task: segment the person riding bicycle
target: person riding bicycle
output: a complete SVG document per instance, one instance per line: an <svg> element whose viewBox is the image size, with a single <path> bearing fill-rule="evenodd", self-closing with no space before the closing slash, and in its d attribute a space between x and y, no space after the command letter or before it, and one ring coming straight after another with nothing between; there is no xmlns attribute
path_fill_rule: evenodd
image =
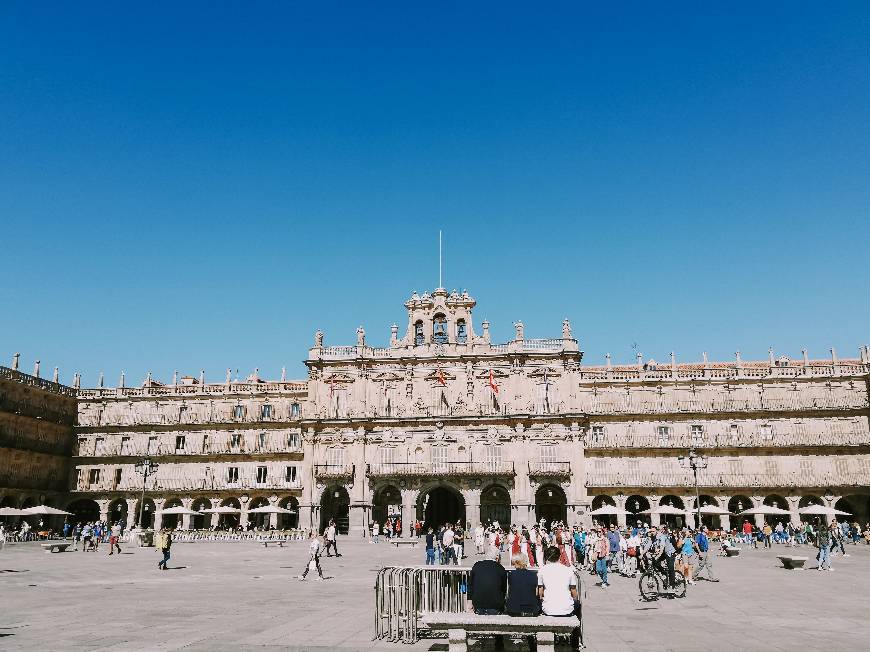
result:
<svg viewBox="0 0 870 652"><path fill-rule="evenodd" d="M675 587L675 563L676 547L672 535L670 534L666 525L662 525L661 530L655 540L655 550L654 555L656 566L661 570L665 577L666 582L665 589Z"/></svg>

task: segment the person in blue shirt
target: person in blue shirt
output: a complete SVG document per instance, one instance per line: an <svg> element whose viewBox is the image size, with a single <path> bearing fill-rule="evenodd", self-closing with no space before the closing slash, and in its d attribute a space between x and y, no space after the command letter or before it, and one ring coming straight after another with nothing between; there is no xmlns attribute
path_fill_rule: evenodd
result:
<svg viewBox="0 0 870 652"><path fill-rule="evenodd" d="M697 532L695 539L699 551L698 558L698 565L694 575L693 579L705 579L712 582L720 581L713 575L712 566L712 562L709 553L709 539L707 533L708 531L706 525ZM701 578L701 571L706 570L706 577Z"/></svg>

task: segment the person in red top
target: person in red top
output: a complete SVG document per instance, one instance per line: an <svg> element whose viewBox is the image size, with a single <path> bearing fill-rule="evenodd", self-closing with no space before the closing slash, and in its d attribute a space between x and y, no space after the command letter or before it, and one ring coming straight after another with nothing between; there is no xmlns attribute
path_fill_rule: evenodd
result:
<svg viewBox="0 0 870 652"><path fill-rule="evenodd" d="M746 543L749 544L752 539L752 533L753 529L751 523L747 520L745 520L743 526L743 532Z"/></svg>

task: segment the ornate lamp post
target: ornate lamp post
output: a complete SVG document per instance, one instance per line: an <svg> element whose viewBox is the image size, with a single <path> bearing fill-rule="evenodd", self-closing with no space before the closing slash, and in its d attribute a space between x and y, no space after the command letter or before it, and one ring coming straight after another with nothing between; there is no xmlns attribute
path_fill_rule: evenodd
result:
<svg viewBox="0 0 870 652"><path fill-rule="evenodd" d="M145 494L148 476L154 474L159 467L158 463L153 461L149 458L145 458L135 463L135 471L143 476L143 482L140 505L138 524L139 528L143 530L143 521Z"/></svg>
<svg viewBox="0 0 870 652"><path fill-rule="evenodd" d="M697 453L694 449L690 449L688 455L677 457L682 467L693 471L695 491L696 495L696 527L700 527L701 523L700 502L698 480L698 470L707 468L708 464L708 459L704 456Z"/></svg>

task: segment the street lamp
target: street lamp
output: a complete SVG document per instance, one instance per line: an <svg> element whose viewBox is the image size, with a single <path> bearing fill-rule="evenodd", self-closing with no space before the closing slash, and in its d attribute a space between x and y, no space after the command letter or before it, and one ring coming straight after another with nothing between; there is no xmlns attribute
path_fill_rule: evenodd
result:
<svg viewBox="0 0 870 652"><path fill-rule="evenodd" d="M145 494L148 476L154 474L159 467L158 463L153 461L149 458L145 458L135 463L135 471L143 476L143 482L139 514L138 525L140 529L143 529L143 518L145 499Z"/></svg>
<svg viewBox="0 0 870 652"><path fill-rule="evenodd" d="M698 480L698 470L707 468L708 460L705 456L699 454L691 448L687 456L678 456L679 464L684 468L691 469L693 472L696 497L696 527L700 527L701 523L700 502Z"/></svg>

